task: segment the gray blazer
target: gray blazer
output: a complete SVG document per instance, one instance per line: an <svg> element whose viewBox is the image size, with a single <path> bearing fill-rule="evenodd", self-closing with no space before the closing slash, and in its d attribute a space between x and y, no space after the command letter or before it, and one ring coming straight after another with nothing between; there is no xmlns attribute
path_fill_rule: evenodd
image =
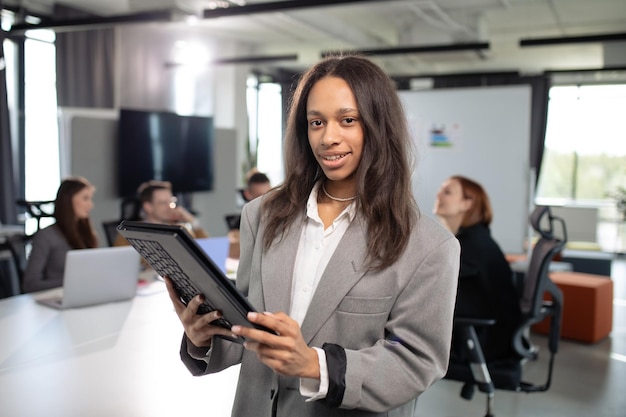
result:
<svg viewBox="0 0 626 417"><path fill-rule="evenodd" d="M301 328L305 340L311 347L321 347L325 343L337 344L345 349L346 362L344 395L339 406L332 406L324 400L309 402L299 393L299 378L278 376L258 360L255 354L244 350L241 345L214 338L210 354L203 358L188 347L184 337L180 357L194 376L217 372L234 364L242 363L232 416L241 417L283 416L288 417L325 416L413 416L417 397L445 374L448 363L460 254L458 242L455 237L431 218L421 215L412 233L407 249L395 264L380 272L364 272L366 249L366 225L362 217L357 215L342 238L321 279ZM305 218L293 226L266 251L262 248L264 225L260 217L260 198L244 206L241 224L241 255L236 284L259 311L287 312L290 304L292 275L299 239Z"/></svg>
<svg viewBox="0 0 626 417"><path fill-rule="evenodd" d="M64 273L66 252L71 249L67 241L58 226L55 224L40 230L33 235L31 250L24 273L23 284L23 290L26 292L32 292L62 286Z"/></svg>

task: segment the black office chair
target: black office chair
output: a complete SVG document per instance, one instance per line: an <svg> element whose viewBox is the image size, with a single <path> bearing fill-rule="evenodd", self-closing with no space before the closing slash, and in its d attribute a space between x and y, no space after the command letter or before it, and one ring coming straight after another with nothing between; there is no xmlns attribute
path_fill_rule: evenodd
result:
<svg viewBox="0 0 626 417"><path fill-rule="evenodd" d="M35 232L40 229L40 222L42 218L53 218L54 208L54 200L40 201L28 201L23 199L19 199L15 201L18 206L23 208L28 215L36 220L37 224L37 228Z"/></svg>
<svg viewBox="0 0 626 417"><path fill-rule="evenodd" d="M558 350L560 334L563 298L561 290L551 281L548 274L550 262L563 248L567 240L565 224L561 218L553 217L548 206L537 206L530 217L531 226L541 235L533 249L524 282L520 305L523 317L513 336L511 342L515 352L514 356L490 362L486 362L480 340L477 334L477 329L495 325L495 320L478 319L469 317L457 317L454 322L455 332L465 339L463 360L451 359L445 379L464 382L460 395L467 400L471 400L476 387L487 395L486 417L494 417L494 408L495 390L500 389L521 392L539 392L548 390L551 384L555 356ZM550 320L548 339L548 348L550 355L547 372L547 378L544 383L538 384L523 381L523 365L525 361L537 359L537 350L529 339L531 326L545 319ZM561 224L562 238L555 237L554 222Z"/></svg>
<svg viewBox="0 0 626 417"><path fill-rule="evenodd" d="M17 290L20 294L24 294L23 285L23 280L27 257L27 249L32 239L32 235L17 234L7 237L5 241L1 246L9 251L11 255L11 259L18 279L18 286Z"/></svg>
<svg viewBox="0 0 626 417"><path fill-rule="evenodd" d="M113 246L118 234L117 227L122 220L131 220L136 221L141 220L141 203L139 199L135 197L126 197L121 200L120 207L120 218L117 220L113 220L103 221L102 224L108 246Z"/></svg>
<svg viewBox="0 0 626 417"><path fill-rule="evenodd" d="M120 206L120 219L125 220L131 220L136 221L141 220L141 201L136 197L126 197L121 200Z"/></svg>
<svg viewBox="0 0 626 417"><path fill-rule="evenodd" d="M108 246L114 246L118 234L117 227L120 224L121 220L114 220L112 221L103 221L102 224Z"/></svg>

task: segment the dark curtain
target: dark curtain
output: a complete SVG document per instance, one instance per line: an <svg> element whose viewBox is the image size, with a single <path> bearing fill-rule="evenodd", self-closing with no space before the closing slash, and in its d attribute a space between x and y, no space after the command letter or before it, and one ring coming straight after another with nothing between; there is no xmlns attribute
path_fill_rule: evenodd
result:
<svg viewBox="0 0 626 417"><path fill-rule="evenodd" d="M531 112L531 138L530 161L531 167L535 168L536 178L538 182L544 152L545 138L547 123L547 118L549 99L549 92L551 85L551 79L547 76L537 76L535 77L529 77L532 89Z"/></svg>
<svg viewBox="0 0 626 417"><path fill-rule="evenodd" d="M17 186L16 181L19 177L14 170L13 155L14 151L9 122L9 114L7 96L6 64L4 53L4 45L5 33L0 30L0 223L9 224L18 224L17 211L15 203ZM9 261L0 262L0 298L4 298L16 294L14 274ZM2 243L0 250L4 254L8 254L8 244Z"/></svg>
<svg viewBox="0 0 626 417"><path fill-rule="evenodd" d="M115 62L114 29L110 28L81 31L73 31L56 34L56 43L57 102L59 107L114 108L114 76ZM54 12L55 19L74 19L88 17L85 13L68 7L56 5Z"/></svg>
<svg viewBox="0 0 626 417"><path fill-rule="evenodd" d="M11 137L9 112L7 99L6 68L4 53L4 32L1 32L0 39L0 222L6 224L17 224L17 210L15 202L17 197L17 186L16 181L19 177L16 173L14 169L13 157L14 153L13 144Z"/></svg>

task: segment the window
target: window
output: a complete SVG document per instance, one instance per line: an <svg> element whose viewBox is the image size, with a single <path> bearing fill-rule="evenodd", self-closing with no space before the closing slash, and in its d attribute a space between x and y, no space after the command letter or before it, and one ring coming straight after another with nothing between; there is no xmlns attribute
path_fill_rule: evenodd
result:
<svg viewBox="0 0 626 417"><path fill-rule="evenodd" d="M24 83L25 107L24 111L25 159L24 163L25 177L25 200L53 200L60 181L58 128L56 96L55 41L54 30L31 30L26 32L24 43ZM10 123L12 140L17 143L19 126L17 102L17 65L18 53L16 45L9 39L4 39L5 63L7 82L7 99L11 118ZM14 12L2 9L1 14L2 29L7 31L15 21ZM28 235L36 230L36 220L28 219L25 226ZM42 228L50 223L51 219L44 219L41 223ZM26 20L36 19L27 15ZM14 149L19 148L15 142Z"/></svg>
<svg viewBox="0 0 626 417"><path fill-rule="evenodd" d="M552 87L550 91L545 148L537 192L537 202L541 204L595 207L599 208L598 240L603 248L614 249L620 244L619 217L612 194L620 187L626 186L626 126L623 122L623 115L626 108L626 84L613 84L611 85L576 85Z"/></svg>
<svg viewBox="0 0 626 417"><path fill-rule="evenodd" d="M9 110L11 137L14 142L12 146L15 154L12 158L17 159L17 125L18 121L17 116L17 92L15 87L17 78L16 69L17 49L15 43L6 37L3 42L4 54L4 61L0 65L4 65L6 74L7 103ZM10 30L15 18L14 13L3 8L0 13L2 30L6 31ZM13 170L16 170L15 165Z"/></svg>
<svg viewBox="0 0 626 417"><path fill-rule="evenodd" d="M60 182L59 147L56 93L56 81L54 32L49 30L27 31L27 37L25 41L25 141L25 199L33 201L54 199ZM29 220L26 225L27 233L32 233L35 228L35 220ZM41 227L47 226L53 219L42 219Z"/></svg>
<svg viewBox="0 0 626 417"><path fill-rule="evenodd" d="M259 171L267 174L273 187L284 180L282 134L282 97L280 84L269 82L261 82L257 76L250 76L247 83L247 104L249 119L248 162L252 167L256 166Z"/></svg>

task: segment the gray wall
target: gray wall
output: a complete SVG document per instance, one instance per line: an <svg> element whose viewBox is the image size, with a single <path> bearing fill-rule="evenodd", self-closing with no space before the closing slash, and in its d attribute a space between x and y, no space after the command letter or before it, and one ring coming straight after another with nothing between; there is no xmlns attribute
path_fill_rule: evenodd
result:
<svg viewBox="0 0 626 417"><path fill-rule="evenodd" d="M120 201L116 193L116 166L115 151L117 120L117 113L109 111L73 111L65 110L62 117L62 162L62 176L73 175L80 175L85 177L97 187L94 197L94 207L91 217L100 238L100 245L107 245L102 226L103 221L119 219ZM216 129L214 158L215 174L214 191L193 193L193 209L197 211L200 224L213 236L223 236L227 233L224 216L229 213L238 212L236 191L237 185L237 164L235 164L237 153L236 131L230 129Z"/></svg>

